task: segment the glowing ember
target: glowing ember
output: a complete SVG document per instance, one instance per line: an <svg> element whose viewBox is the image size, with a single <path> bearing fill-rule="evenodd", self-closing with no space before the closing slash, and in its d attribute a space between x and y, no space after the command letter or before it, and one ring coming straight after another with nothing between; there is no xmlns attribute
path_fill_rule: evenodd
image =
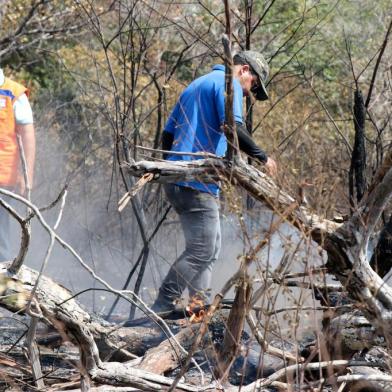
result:
<svg viewBox="0 0 392 392"><path fill-rule="evenodd" d="M189 321L192 323L196 323L201 322L205 314L204 304L203 300L198 297L193 297L190 302L186 308L187 313L190 317Z"/></svg>

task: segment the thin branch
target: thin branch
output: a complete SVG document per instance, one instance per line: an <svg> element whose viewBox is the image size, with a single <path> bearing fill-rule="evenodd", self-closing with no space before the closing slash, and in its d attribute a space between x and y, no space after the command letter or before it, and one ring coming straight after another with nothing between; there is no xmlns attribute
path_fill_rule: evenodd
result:
<svg viewBox="0 0 392 392"><path fill-rule="evenodd" d="M372 93L375 83L376 78L378 71L379 66L381 62L382 57L386 48L392 28L392 18L391 20L388 29L383 42L381 46L381 49L378 57L376 63L373 73L365 105L366 109L367 107L368 109L371 98Z"/></svg>
<svg viewBox="0 0 392 392"><path fill-rule="evenodd" d="M17 272L23 264L23 261L28 249L30 242L31 236L30 229L29 220L24 219L18 214L16 210L7 203L4 200L0 199L0 205L7 210L7 212L11 214L11 216L17 220L21 227L22 238L21 239L21 243L18 255L11 264L8 270L12 274Z"/></svg>

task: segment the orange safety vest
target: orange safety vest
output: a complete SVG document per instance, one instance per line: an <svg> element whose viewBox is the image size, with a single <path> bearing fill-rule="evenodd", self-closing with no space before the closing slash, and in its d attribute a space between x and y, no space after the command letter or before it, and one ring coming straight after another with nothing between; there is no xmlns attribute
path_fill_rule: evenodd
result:
<svg viewBox="0 0 392 392"><path fill-rule="evenodd" d="M5 78L4 84L0 86L0 186L15 186L18 173L20 160L19 155L19 150L16 135L15 120L13 106L14 102L24 93L27 93L27 89L22 85L7 78Z"/></svg>

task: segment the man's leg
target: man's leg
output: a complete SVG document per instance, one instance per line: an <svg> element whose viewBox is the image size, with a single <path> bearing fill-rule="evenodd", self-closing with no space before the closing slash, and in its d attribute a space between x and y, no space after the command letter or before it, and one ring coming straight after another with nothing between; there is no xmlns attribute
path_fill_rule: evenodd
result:
<svg viewBox="0 0 392 392"><path fill-rule="evenodd" d="M10 233L10 215L0 204L0 261L10 261L11 259ZM8 204L10 204L10 198L4 195L0 195L1 199L5 201Z"/></svg>
<svg viewBox="0 0 392 392"><path fill-rule="evenodd" d="M206 268L196 275L192 282L188 285L189 295L190 298L195 297L199 297L206 303L210 303L211 293L211 284L212 272L213 266L218 258L220 252L221 246L221 229L219 223L216 238L214 256L212 261Z"/></svg>
<svg viewBox="0 0 392 392"><path fill-rule="evenodd" d="M220 230L218 200L211 195L193 190L189 188L181 187L174 185L167 185L165 189L169 200L179 215L185 239L185 250L175 262L169 271L159 291L158 297L153 306L154 310L173 309L175 300L180 298L185 288L192 285L199 276L202 271L211 271L212 265L216 259L217 251L217 240ZM204 285L209 284L208 278L204 280L203 286L197 289L205 290L210 287Z"/></svg>

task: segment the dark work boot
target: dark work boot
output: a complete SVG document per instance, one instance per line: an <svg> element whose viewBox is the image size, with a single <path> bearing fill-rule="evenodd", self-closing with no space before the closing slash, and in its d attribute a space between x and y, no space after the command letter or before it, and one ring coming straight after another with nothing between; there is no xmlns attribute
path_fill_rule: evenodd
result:
<svg viewBox="0 0 392 392"><path fill-rule="evenodd" d="M157 313L172 311L176 308L175 307L174 301L169 301L162 299L160 295L157 298L154 303L151 307L152 310Z"/></svg>

